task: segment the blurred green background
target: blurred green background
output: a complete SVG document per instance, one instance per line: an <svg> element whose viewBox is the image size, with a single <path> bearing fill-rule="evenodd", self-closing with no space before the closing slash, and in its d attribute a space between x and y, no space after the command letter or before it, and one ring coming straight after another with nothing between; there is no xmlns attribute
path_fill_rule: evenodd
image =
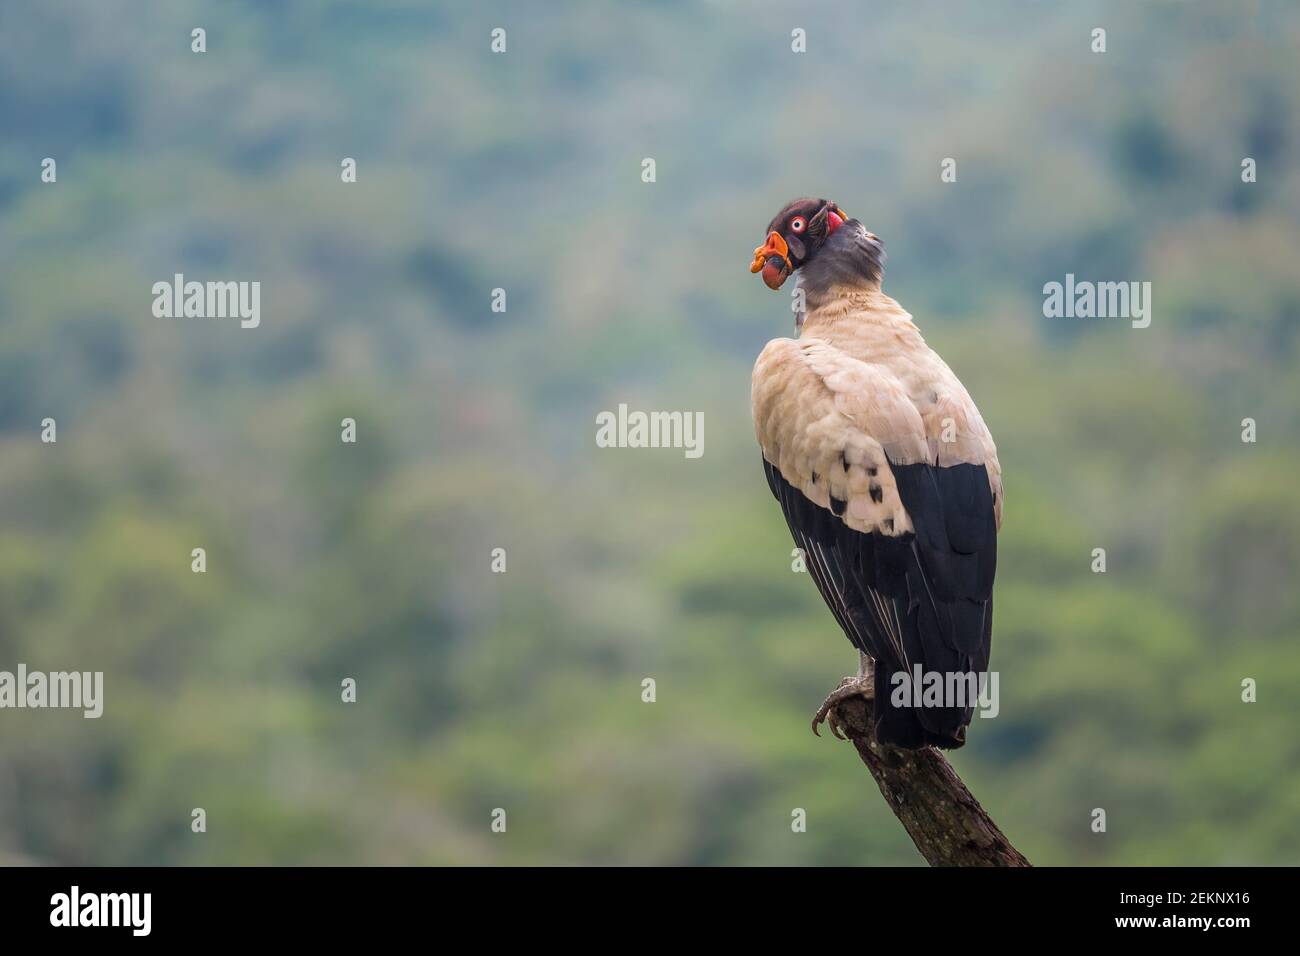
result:
<svg viewBox="0 0 1300 956"><path fill-rule="evenodd" d="M748 410L750 366L767 339L791 333L790 304L746 272L770 215L796 194L832 197L886 241L886 284L969 387L998 441L1007 485L992 664L1001 672L1001 716L978 721L954 765L1015 843L1038 864L1300 863L1300 409L1300 67L1300 14L1292 2L701 3L85 2L0 6L0 668L104 670L106 713L0 711L0 862L110 864L892 864L921 862L849 745L808 733L811 710L856 660L806 575L792 573L788 532L763 479ZM262 325L152 317L152 283L186 277L262 281ZM703 411L705 451L596 449L595 414L618 406ZM1041 287L1065 277L1153 282L1154 321L1043 319ZM339 442L342 417L358 420L358 444ZM1259 680L1259 703L1240 702L1242 678ZM39 442L42 418L58 420L58 444ZM507 54L489 52L489 31L507 29ZM340 182L342 157L357 158L358 183ZM208 573L191 573L191 548L207 548ZM207 810L208 833L190 833L191 808ZM942 158L958 160L957 183L939 182ZM189 52L194 26L207 29L207 54ZM45 156L58 160L58 183L39 182ZM790 52L792 28L807 30L808 53ZM1242 418L1258 420L1258 443L1241 442ZM1094 807L1107 809L1108 833L1089 831ZM495 547L507 549L507 574L489 573ZM656 678L658 702L641 703L642 678ZM342 678L357 679L357 703L340 701ZM1107 549L1108 573L1090 573L1095 547ZM1089 50L1095 26L1108 30L1106 54ZM1258 161L1258 183L1240 181L1245 156ZM492 288L507 289L508 311L490 311ZM807 809L807 833L790 832L794 807ZM642 158L656 158L657 183L641 182ZM495 807L507 809L508 832L490 832Z"/></svg>

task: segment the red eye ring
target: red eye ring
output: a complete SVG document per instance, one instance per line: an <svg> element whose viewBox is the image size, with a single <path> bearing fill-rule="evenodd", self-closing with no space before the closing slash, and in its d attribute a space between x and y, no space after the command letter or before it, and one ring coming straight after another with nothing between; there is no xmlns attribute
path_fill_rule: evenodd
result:
<svg viewBox="0 0 1300 956"><path fill-rule="evenodd" d="M791 220L790 227L793 232L798 233L802 233L806 226L806 222L803 217L796 217Z"/></svg>

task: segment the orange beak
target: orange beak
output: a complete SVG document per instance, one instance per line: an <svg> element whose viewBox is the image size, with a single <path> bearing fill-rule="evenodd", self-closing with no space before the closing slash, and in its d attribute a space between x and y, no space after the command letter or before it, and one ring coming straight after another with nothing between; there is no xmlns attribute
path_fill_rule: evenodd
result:
<svg viewBox="0 0 1300 956"><path fill-rule="evenodd" d="M767 238L765 244L755 249L750 269L751 273L762 272L762 277L766 285L773 290L778 289L793 270L786 241L778 232L772 231Z"/></svg>

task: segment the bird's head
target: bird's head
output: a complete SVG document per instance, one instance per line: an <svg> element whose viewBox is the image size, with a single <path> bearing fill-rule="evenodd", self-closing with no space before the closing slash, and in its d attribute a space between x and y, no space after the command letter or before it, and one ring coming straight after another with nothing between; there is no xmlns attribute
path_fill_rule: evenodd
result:
<svg viewBox="0 0 1300 956"><path fill-rule="evenodd" d="M812 260L828 239L848 218L835 202L823 199L801 198L787 203L768 225L766 242L754 250L754 256L750 269L751 273L761 273L763 280L770 289L777 290L791 274Z"/></svg>

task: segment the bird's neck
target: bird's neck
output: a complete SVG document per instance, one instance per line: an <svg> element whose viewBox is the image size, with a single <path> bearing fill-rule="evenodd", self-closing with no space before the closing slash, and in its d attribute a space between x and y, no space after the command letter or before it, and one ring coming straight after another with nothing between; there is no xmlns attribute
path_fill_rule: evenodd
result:
<svg viewBox="0 0 1300 956"><path fill-rule="evenodd" d="M807 308L810 312L819 308L822 304L843 294L844 290L879 293L885 257L883 243L856 219L849 221L835 231L811 259L800 268L799 281L805 297Z"/></svg>
<svg viewBox="0 0 1300 956"><path fill-rule="evenodd" d="M880 352L924 345L924 341L910 314L877 285L849 284L828 288L816 302L810 297L799 337L813 337L829 342L846 353L865 361L874 361Z"/></svg>

